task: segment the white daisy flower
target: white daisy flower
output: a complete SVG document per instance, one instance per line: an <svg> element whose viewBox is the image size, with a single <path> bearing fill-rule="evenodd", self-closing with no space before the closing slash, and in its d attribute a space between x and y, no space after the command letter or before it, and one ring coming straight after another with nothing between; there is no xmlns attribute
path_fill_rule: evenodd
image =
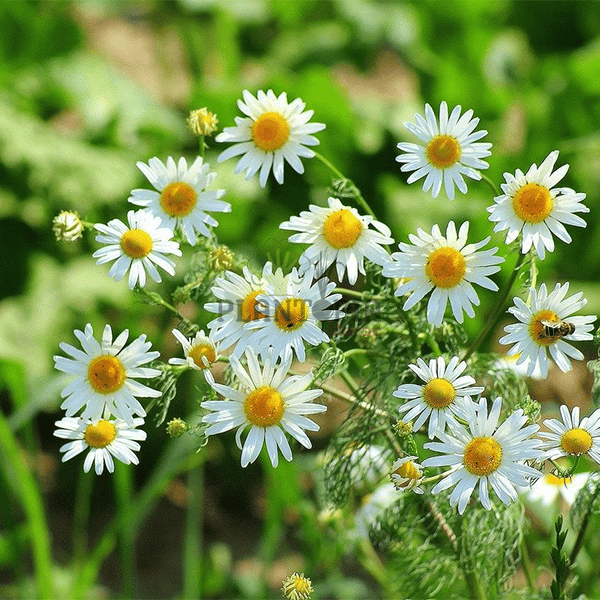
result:
<svg viewBox="0 0 600 600"><path fill-rule="evenodd" d="M96 420L107 413L125 421L130 425L134 423L133 414L143 417L146 413L136 397L159 397L162 393L146 386L135 380L137 378L152 378L161 374L159 370L141 366L159 357L159 351L148 352L152 344L146 341L146 336L142 335L126 346L129 334L128 330L123 331L113 342L110 324L105 326L100 344L94 339L92 326L88 323L83 332L75 329L74 333L81 343L83 351L67 343L61 343L60 348L73 358L54 356L55 369L75 376L75 379L62 390L61 395L65 400L60 407L66 410L66 417L74 416L81 408L85 407L80 417L85 420L89 419Z"/></svg>
<svg viewBox="0 0 600 600"><path fill-rule="evenodd" d="M411 490L415 493L420 494L424 492L420 485L424 478L423 474L423 470L421 466L417 461L417 456L407 456L398 459L392 464L390 478L392 483L397 491Z"/></svg>
<svg viewBox="0 0 600 600"><path fill-rule="evenodd" d="M287 377L291 361L284 361L278 366L271 353L268 354L261 369L256 353L251 348L246 350L247 370L233 354L230 358L230 364L238 380L239 389L216 383L210 371L205 369L206 381L227 400L202 402L201 406L213 412L203 417L203 422L208 423L205 435L214 435L237 428L236 443L242 451L241 464L243 468L257 459L264 442L273 467L278 465L278 449L286 460L292 460L292 453L284 431L300 442L305 448L311 448L311 443L304 430L319 431L319 426L304 415L320 413L326 410L326 406L311 402L324 392L320 389L307 389L312 380L312 373ZM243 445L241 441L242 432L249 426L250 430Z"/></svg>
<svg viewBox="0 0 600 600"><path fill-rule="evenodd" d="M547 419L542 422L551 431L541 431L538 435L545 440L542 446L546 451L546 459L553 460L565 456L577 456L586 455L600 465L600 408L591 415L580 420L580 410L578 406L573 407L571 415L566 405L560 405L560 411L562 421L555 419Z"/></svg>
<svg viewBox="0 0 600 600"><path fill-rule="evenodd" d="M532 373L528 374L529 364L531 361L528 357L522 363L516 364L522 354L518 353L514 355L500 354L494 364L494 368L499 369L505 369L513 371L522 377L531 377L532 379L539 380L544 379L539 366L534 364Z"/></svg>
<svg viewBox="0 0 600 600"><path fill-rule="evenodd" d="M427 320L436 327L441 324L448 301L452 308L453 315L459 323L463 322L463 310L470 318L475 315L472 305L479 306L479 299L473 287L476 284L496 292L499 288L488 276L499 271L504 258L495 255L497 247L482 251L478 251L489 242L490 236L475 244L466 245L469 226L468 222L463 223L457 235L455 224L451 221L448 225L445 238L441 233L438 226L434 224L431 235L418 228L417 236L410 234L409 238L413 245L399 243L400 252L393 253L390 260L383 268L383 276L405 279L394 293L398 296L411 293L402 308L408 311L427 294L433 290L427 306Z"/></svg>
<svg viewBox="0 0 600 600"><path fill-rule="evenodd" d="M447 104L444 100L440 105L439 125L433 110L428 103L425 108L425 118L419 114L415 115L416 124L408 122L403 125L425 144L399 143L396 147L405 153L396 157L396 161L402 163L401 172L414 171L406 181L410 184L424 177L423 191L432 190L432 196L436 199L443 185L449 199L453 200L455 186L464 194L468 191L463 175L475 180L481 180L481 175L477 169L486 169L490 166L482 159L491 155L490 149L493 144L476 142L488 134L486 130L474 131L479 122L479 118L472 118L473 111L469 110L461 116L461 106L456 106L449 117Z"/></svg>
<svg viewBox="0 0 600 600"><path fill-rule="evenodd" d="M547 473L535 482L532 486L518 490L526 497L529 502L541 503L544 506L551 506L561 500L569 507L573 504L578 493L584 487L590 473L577 473L568 478L559 477L551 473Z"/></svg>
<svg viewBox="0 0 600 600"><path fill-rule="evenodd" d="M530 460L543 458L544 453L540 448L541 440L530 437L540 428L535 424L525 426L527 418L521 409L514 412L498 427L502 401L501 397L495 400L488 415L486 399L482 397L478 404L472 403L466 404L468 429L459 424L453 427L452 434L438 433L440 442L429 442L423 446L441 454L423 461L423 467L449 466L452 470L430 491L434 494L454 486L450 499L451 506L458 506L458 512L462 515L476 485L479 490L479 499L486 510L492 509L489 492L489 486L506 506L517 499L516 487L529 485L528 478L540 478L541 472L523 463Z"/></svg>
<svg viewBox="0 0 600 600"><path fill-rule="evenodd" d="M94 420L71 417L66 417L55 423L58 428L54 433L56 437L72 440L61 447L59 451L65 453L62 459L62 463L89 449L84 462L84 471L89 472L94 463L96 475L101 475L105 467L110 472L114 472L114 464L113 457L125 464L138 464L138 459L135 452L141 448L138 442L146 439L146 433L142 430L136 429L144 424L144 420L136 417L130 425L119 419L115 420L108 418Z"/></svg>
<svg viewBox="0 0 600 600"><path fill-rule="evenodd" d="M331 339L320 327L320 321L339 319L345 315L342 311L328 309L328 307L341 299L341 294L333 294L336 284L323 277L313 282L315 268L311 267L300 275L295 267L287 280L286 295L260 294L257 298L261 306L260 310L268 318L255 320L246 324L246 329L255 331L248 343L260 354L265 354L269 348L273 348L275 356L286 360L291 359L294 350L299 361L304 362L306 358L304 342L316 346Z"/></svg>
<svg viewBox="0 0 600 600"><path fill-rule="evenodd" d="M545 284L541 284L539 291L531 287L529 306L518 297L513 298L514 306L508 309L520 322L505 326L506 336L500 339L501 344L515 344L507 352L508 356L520 354L516 362L517 365L528 361L527 375L532 375L537 367L544 379L548 373L548 351L559 368L566 373L571 369L570 357L581 361L584 355L566 341L593 340L591 333L596 316L570 316L581 308L587 303L580 292L569 298L565 298L569 287L568 282L562 285L557 283L552 292L548 294ZM574 327L574 332L562 335L559 324L564 322L569 323ZM556 329L551 323L557 323Z"/></svg>
<svg viewBox="0 0 600 600"><path fill-rule="evenodd" d="M219 142L235 142L218 156L218 163L236 156L243 155L235 167L235 174L246 171L246 179L250 179L260 169L259 184L264 187L271 169L277 182L282 184L284 179L284 160L288 162L296 172L302 174L305 169L299 157L312 158L315 152L305 147L319 145L319 140L311 134L324 130L325 124L308 122L313 114L313 110L304 111L305 103L299 98L288 104L286 92L277 97L271 89L265 93L259 89L256 99L248 90L243 90L243 101L238 100L238 107L247 117L235 117L236 127L226 127L215 139Z"/></svg>
<svg viewBox="0 0 600 600"><path fill-rule="evenodd" d="M564 165L552 173L559 151L552 151L539 167L533 164L525 175L518 168L515 175L504 173L505 183L501 184L503 194L494 198L495 204L487 209L490 214L489 219L497 224L493 227L495 232L507 230L506 243L511 243L522 233L522 253L526 254L533 245L540 259L544 259L546 250L551 253L554 249L554 236L566 243L572 241L564 225L586 227L586 222L574 213L580 212L585 213L589 212L589 208L582 204L587 194L576 192L569 188L558 188L554 187L565 175L570 165Z"/></svg>
<svg viewBox="0 0 600 600"><path fill-rule="evenodd" d="M168 359L169 364L184 366L185 365L197 370L203 370L209 368L216 361L218 354L218 350L217 346L202 330L197 332L195 336L189 339L184 336L179 330L173 328L172 333L181 344L185 355L185 359L175 358Z"/></svg>
<svg viewBox="0 0 600 600"><path fill-rule="evenodd" d="M173 157L168 157L166 165L155 156L149 160L147 165L140 161L136 164L156 190L134 189L128 199L131 203L145 207L154 215L160 217L164 225L174 230L178 225L189 243L195 245L198 233L209 238L211 233L207 226L218 227L218 222L205 211L224 212L231 212L231 205L227 202L219 200L224 194L225 190L206 190L216 177L216 173L210 172L209 167L200 156L188 167L186 159L181 157L176 165Z"/></svg>
<svg viewBox="0 0 600 600"><path fill-rule="evenodd" d="M322 275L331 264L336 263L338 277L341 281L347 269L349 284L356 283L359 272L365 275L364 264L364 257L379 265L385 264L389 259L389 254L380 244L393 244L390 228L368 216L362 216L353 208L343 205L338 198L329 197L328 201L329 207L325 208L314 205L309 206L310 210L301 212L299 217L292 216L290 220L280 224L280 229L293 230L302 232L289 237L289 241L295 243L308 243L312 245L304 251L300 259L315 266L317 276ZM371 224L375 229L370 229Z"/></svg>
<svg viewBox="0 0 600 600"><path fill-rule="evenodd" d="M97 264L103 264L108 262L115 261L109 271L109 276L119 282L129 269L129 288L133 289L137 283L142 288L146 282L146 269L152 279L157 282L161 282L161 278L156 266L160 267L172 276L175 272L175 263L165 256L165 254L174 254L181 257L181 251L178 242L172 240L173 234L172 230L167 227L161 227L161 219L144 210L136 211L129 211L127 215L129 226L125 225L120 219L113 219L106 225L96 223L95 228L102 233L96 237L96 241L108 245L94 252L93 257L98 259Z"/></svg>
<svg viewBox="0 0 600 600"><path fill-rule="evenodd" d="M207 324L211 339L220 342L221 348L225 349L236 344L232 353L239 357L246 347L252 332L244 325L258 319L264 319L266 315L257 300L257 296L264 293L273 293L276 285L279 289L287 285L287 280L283 279L281 270L277 270L275 275L272 270L272 263L268 262L264 265L261 277L254 275L248 268L244 266L243 277L231 271L226 271L223 276L215 277L215 285L211 288L213 293L220 301L207 303L203 306L207 311L221 315Z"/></svg>
<svg viewBox="0 0 600 600"><path fill-rule="evenodd" d="M422 358L417 359L417 364L408 364L409 368L421 379L427 383L425 385L407 384L400 385L393 395L409 401L398 408L400 413L406 412L402 420L405 424L413 421L413 431L418 431L428 418L428 435L431 440L439 432L444 432L447 423L455 424L455 415L464 418L464 401L471 402L471 395L478 395L484 391L483 387L473 386L476 382L472 376L462 375L468 364L454 355L446 367L444 358L431 359L428 366Z"/></svg>

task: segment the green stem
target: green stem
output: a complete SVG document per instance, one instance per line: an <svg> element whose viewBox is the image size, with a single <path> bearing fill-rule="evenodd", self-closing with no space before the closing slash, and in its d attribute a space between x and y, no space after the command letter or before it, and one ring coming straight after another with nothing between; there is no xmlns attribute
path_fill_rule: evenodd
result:
<svg viewBox="0 0 600 600"><path fill-rule="evenodd" d="M458 554L468 591L468 596L470 600L486 600L487 597L484 589L478 577L473 563L472 556L467 555L466 546L466 537L462 527L464 518L458 521L460 529L458 538L461 542L457 546Z"/></svg>
<svg viewBox="0 0 600 600"><path fill-rule="evenodd" d="M462 358L465 362L478 348L489 332L496 323L504 306L506 300L510 292L526 255L519 252L518 258L503 292L492 313L488 318L486 324L482 329L477 337Z"/></svg>
<svg viewBox="0 0 600 600"><path fill-rule="evenodd" d="M93 472L85 472L81 470L78 480L76 492L76 499L73 518L73 537L74 561L76 568L80 568L84 563L86 559L88 548L88 522L90 511L90 503L94 480L96 476Z"/></svg>
<svg viewBox="0 0 600 600"><path fill-rule="evenodd" d="M499 196L500 192L493 181L486 175L480 172L483 181L488 184L494 194L494 196Z"/></svg>
<svg viewBox="0 0 600 600"><path fill-rule="evenodd" d="M526 543L524 538L522 538L520 543L521 557L521 562L523 570L527 583L530 592L535 593L536 589L535 581L533 573L532 565Z"/></svg>
<svg viewBox="0 0 600 600"><path fill-rule="evenodd" d="M6 480L12 481L26 514L29 530L29 536L32 546L36 586L36 597L44 599L55 597L52 581L52 563L50 547L49 530L45 517L42 497L34 477L28 468L21 454L18 442L9 427L5 416L0 412L0 453L2 457L2 465L6 472Z"/></svg>
<svg viewBox="0 0 600 600"><path fill-rule="evenodd" d="M339 293L343 295L352 297L358 299L382 301L387 299L387 296L377 295L372 294L369 292L363 292L356 290L338 287L334 288L334 293Z"/></svg>
<svg viewBox="0 0 600 600"><path fill-rule="evenodd" d="M590 499L587 506L587 509L581 521L581 525L578 532L577 537L572 550L569 556L569 565L573 565L577 558L579 552L582 548L585 534L594 510L593 510L597 496L600 492L600 486L597 486L594 495Z"/></svg>
<svg viewBox="0 0 600 600"><path fill-rule="evenodd" d="M202 534L203 518L203 485L204 481L203 462L195 468L190 470L187 477L187 489L186 524L184 545L183 586L183 598L202 598L202 552L203 538Z"/></svg>
<svg viewBox="0 0 600 600"><path fill-rule="evenodd" d="M376 216L362 195L360 191L352 181L346 177L328 160L319 153L315 151L315 156L336 175L340 179L349 183L352 187L354 192L352 196L370 216L376 219Z"/></svg>
<svg viewBox="0 0 600 600"><path fill-rule="evenodd" d="M136 579L135 576L135 531L128 522L124 521L118 535L118 541L120 552L120 566L122 577L122 596L125 598L135 598ZM116 502L119 512L126 512L131 505L132 495L132 466L118 462L115 466L114 483Z"/></svg>

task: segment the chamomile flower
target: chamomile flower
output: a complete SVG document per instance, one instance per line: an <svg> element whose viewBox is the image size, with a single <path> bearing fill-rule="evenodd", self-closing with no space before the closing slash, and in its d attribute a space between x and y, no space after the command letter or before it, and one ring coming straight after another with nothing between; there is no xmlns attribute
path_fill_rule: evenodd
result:
<svg viewBox="0 0 600 600"><path fill-rule="evenodd" d="M463 223L457 235L455 224L451 221L448 225L446 235L442 235L438 226L434 224L431 235L418 228L417 236L410 234L409 238L413 246L403 243L399 244L400 252L393 253L390 260L383 268L383 276L405 278L395 293L398 297L411 292L403 307L405 311L409 310L427 294L433 290L427 306L427 320L435 326L440 326L448 301L454 316L459 323L464 321L463 311L471 318L475 313L472 305L479 305L479 299L472 284L476 284L496 292L499 288L488 276L499 271L503 258L495 255L497 247L480 251L489 241L489 237L475 244L467 244L469 222Z"/></svg>
<svg viewBox="0 0 600 600"><path fill-rule="evenodd" d="M524 175L518 168L515 175L504 173L505 183L501 184L503 194L494 198L495 204L487 209L490 214L489 220L496 223L493 231L502 231L507 230L506 243L511 243L522 233L521 249L524 254L533 246L540 259L544 259L546 250L551 253L554 249L553 235L565 243L572 241L564 225L586 227L586 222L574 213L587 213L590 209L581 203L587 194L577 193L572 189L554 187L565 175L570 165L564 165L552 173L559 151L552 151L538 168L534 163Z"/></svg>
<svg viewBox="0 0 600 600"><path fill-rule="evenodd" d="M239 357L244 350L252 333L245 325L256 320L264 319L266 315L257 301L257 296L264 293L273 293L275 284L282 285L279 269L274 275L271 262L264 264L262 276L257 276L244 266L243 277L231 271L226 271L223 276L216 277L212 292L220 301L207 303L203 306L207 311L221 315L208 323L211 339L220 342L221 348L225 349L235 345L232 353Z"/></svg>
<svg viewBox="0 0 600 600"><path fill-rule="evenodd" d="M417 461L417 456L407 456L398 459L394 462L391 468L390 479L397 491L411 490L415 493L419 494L423 494L423 490L420 485L424 478L423 474L423 470L421 466Z"/></svg>
<svg viewBox="0 0 600 600"><path fill-rule="evenodd" d="M172 240L173 234L172 230L167 227L161 227L161 219L146 211L129 211L127 215L129 225L125 225L120 219L113 219L106 225L96 223L95 227L101 234L95 237L97 242L108 245L94 252L93 257L98 259L97 264L103 264L108 262L115 261L109 271L109 276L119 282L129 269L129 288L133 289L137 283L142 288L146 282L146 270L154 281L161 282L161 277L156 267L160 267L172 276L175 272L175 263L164 255L169 254L181 256L181 251L178 242Z"/></svg>
<svg viewBox="0 0 600 600"><path fill-rule="evenodd" d="M154 156L146 164L140 161L136 164L156 190L134 189L128 199L133 204L145 207L153 214L161 218L163 225L174 230L178 225L189 243L195 245L198 233L209 238L211 233L207 226L217 227L218 222L205 211L223 212L231 212L231 204L220 200L226 190L209 190L205 189L215 180L216 173L210 172L208 164L199 156L188 168L186 159L181 157L177 164L171 156L167 158L166 164Z"/></svg>
<svg viewBox="0 0 600 600"><path fill-rule="evenodd" d="M473 111L469 110L461 116L461 106L456 106L448 117L448 105L444 101L440 104L439 123L430 104L425 105L425 118L419 114L415 115L416 124L408 122L403 125L425 144L400 143L396 146L404 153L396 157L396 161L402 163L401 172L414 171L407 180L409 184L424 177L423 191L427 192L431 189L432 196L436 198L441 190L443 183L446 194L451 201L454 197L456 187L464 194L468 191L463 175L475 180L481 180L481 175L478 169L487 169L490 165L481 159L489 156L492 144L477 142L488 133L484 130L474 131L479 122L479 118L473 118Z"/></svg>
<svg viewBox="0 0 600 600"><path fill-rule="evenodd" d="M551 431L541 431L538 435L545 440L542 446L546 451L546 458L553 460L565 456L577 456L586 455L600 465L600 408L591 415L580 420L580 410L578 406L573 407L571 415L567 406L561 404L560 409L562 420L554 419L547 419L542 422Z"/></svg>
<svg viewBox="0 0 600 600"><path fill-rule="evenodd" d="M533 502L538 502L545 506L549 506L555 504L560 498L569 508L573 504L578 493L584 487L590 473L577 473L567 478L559 477L551 473L547 473L539 479L530 487L522 488L521 493L525 495L528 501Z"/></svg>
<svg viewBox="0 0 600 600"><path fill-rule="evenodd" d="M185 355L185 359L175 358L168 359L169 364L178 365L186 365L197 370L203 370L210 367L215 361L218 355L218 349L216 345L202 330L197 332L193 338L187 339L178 329L173 329L172 333L181 344Z"/></svg>
<svg viewBox="0 0 600 600"><path fill-rule="evenodd" d="M472 376L462 375L467 366L465 362L454 355L446 366L443 356L429 360L429 367L423 359L419 358L416 365L408 364L409 368L421 379L427 383L425 385L409 384L400 385L392 395L409 400L397 410L401 413L406 413L402 419L405 424L413 421L413 431L418 431L429 418L428 435L431 440L438 432L444 432L447 423L455 423L454 415L463 416L464 409L463 405L464 401L471 401L471 396L480 394L485 388L473 385L477 382Z"/></svg>
<svg viewBox="0 0 600 600"><path fill-rule="evenodd" d="M243 155L235 167L235 174L246 171L246 179L250 179L260 169L259 182L263 188L272 169L276 182L282 184L284 179L284 160L288 162L296 172L302 174L305 169L299 157L311 158L315 153L305 146L319 145L319 140L312 135L324 129L326 125L319 123L308 123L314 112L314 110L305 111L305 103L299 98L288 104L286 93L282 93L277 98L271 89L265 93L260 89L255 97L244 89L243 100L238 100L238 107L247 117L235 117L236 127L226 127L215 139L219 142L235 142L218 156L218 163L236 156Z"/></svg>
<svg viewBox="0 0 600 600"><path fill-rule="evenodd" d="M385 264L389 259L389 253L380 245L393 243L390 228L368 216L362 216L353 208L343 205L338 198L329 197L328 201L329 207L325 208L314 205L309 206L310 210L301 212L299 217L292 216L290 220L281 223L280 229L293 230L301 232L290 236L289 241L295 243L306 243L313 244L301 255L300 262L305 261L315 266L315 276L321 276L334 261L340 281L347 270L350 285L356 283L359 272L365 275L364 264L364 257L379 265Z"/></svg>
<svg viewBox="0 0 600 600"><path fill-rule="evenodd" d="M287 361L295 353L299 361L304 362L306 358L304 342L314 346L329 341L329 337L320 327L320 321L338 319L344 316L343 311L327 309L341 298L341 294L332 294L336 284L323 277L313 282L315 268L311 267L301 275L294 267L287 281L286 295L260 294L257 298L261 306L260 310L267 318L254 320L246 325L247 329L254 331L248 343L260 353L265 354L269 348L273 348L275 356Z"/></svg>
<svg viewBox="0 0 600 600"><path fill-rule="evenodd" d="M138 459L135 452L141 448L138 442L146 439L146 433L138 428L144 424L144 420L136 417L130 425L123 420L106 418L93 420L73 417L66 417L55 423L58 428L54 433L56 437L72 440L62 446L59 451L65 453L62 458L63 462L89 449L84 462L84 471L89 472L93 464L97 475L101 475L105 467L110 472L114 472L114 464L113 457L125 464L138 464Z"/></svg>
<svg viewBox="0 0 600 600"><path fill-rule="evenodd" d="M577 360L583 360L583 353L566 342L573 341L591 340L593 337L591 333L596 316L570 316L581 308L587 303L580 292L566 299L569 286L568 282L562 285L557 283L552 292L548 293L545 284L541 284L539 291L531 287L529 305L516 296L513 300L515 305L507 310L520 321L504 328L507 334L499 340L501 344L515 344L508 350L507 355L521 354L515 364L528 363L527 374L532 375L537 367L544 379L548 373L548 352L559 368L565 372L571 369L570 357ZM548 332L548 323L559 323L565 320L574 327L574 332L564 335L560 333Z"/></svg>
<svg viewBox="0 0 600 600"><path fill-rule="evenodd" d="M203 417L203 422L208 423L205 435L214 435L237 428L236 443L242 451L241 466L245 467L256 460L264 443L273 467L278 465L278 449L286 460L291 461L292 452L284 432L289 434L307 448L311 448L311 442L304 430L319 431L319 426L304 415L320 413L326 410L326 406L311 402L324 392L320 389L307 389L312 380L312 373L286 377L292 360L284 361L278 365L271 352L267 354L262 369L253 348L245 351L247 362L246 369L235 355L230 356L230 364L238 381L236 389L215 382L210 370L205 370L206 381L226 400L204 401L200 406L213 412ZM251 427L243 445L240 438L247 427Z"/></svg>
<svg viewBox="0 0 600 600"><path fill-rule="evenodd" d="M430 491L434 494L455 486L450 496L450 506L458 506L459 515L463 513L474 490L478 486L480 502L489 511L492 507L489 491L490 487L506 506L517 499L516 487L529 485L528 478L536 479L541 476L541 472L523 463L527 461L541 458L545 455L540 448L541 440L530 437L539 429L536 424L526 425L527 419L521 408L514 412L498 426L503 399L496 398L488 415L486 398L481 398L478 403L465 403L467 428L457 423L450 433L438 433L439 442L427 442L424 447L440 454L422 461L423 467L434 467L447 466L452 468L447 475Z"/></svg>
<svg viewBox="0 0 600 600"><path fill-rule="evenodd" d="M74 333L82 345L83 351L67 343L61 343L60 348L72 358L54 356L55 368L76 377L62 390L61 395L65 400L61 406L66 412L66 417L71 417L84 407L80 418L96 420L107 413L125 421L130 425L134 424L133 414L143 417L146 413L136 397L159 397L162 393L137 382L136 378L153 378L160 374L159 370L142 366L157 358L160 352L155 351L149 352L152 343L146 341L146 336L142 335L126 346L129 334L128 330L123 331L113 342L111 326L105 325L100 344L93 336L93 327L88 323L83 332L75 329Z"/></svg>

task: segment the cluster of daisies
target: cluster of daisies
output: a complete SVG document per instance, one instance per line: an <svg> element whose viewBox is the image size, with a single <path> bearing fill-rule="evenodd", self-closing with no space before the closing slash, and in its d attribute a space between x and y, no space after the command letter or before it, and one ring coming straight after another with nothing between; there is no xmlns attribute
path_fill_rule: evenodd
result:
<svg viewBox="0 0 600 600"><path fill-rule="evenodd" d="M344 312L333 307L343 298L325 272L334 269L338 280L356 284L367 260L379 266L383 276L399 280L395 293L408 311L427 297L426 320L437 328L450 312L459 323L474 315L479 302L476 285L495 292L499 286L492 280L504 259L488 238L469 243L469 222L447 224L445 232L436 224L429 232L419 229L391 255L387 247L394 243L389 227L330 196L325 207L314 205L279 226L292 233L289 242L309 245L287 275L267 261L259 275L244 267L241 274L227 270L213 280L213 300L203 306L216 317L191 339L174 329L185 358L171 358L170 364L202 370L209 385L224 399L203 401L207 436L235 429L243 467L256 460L264 444L274 467L280 454L288 461L293 457L286 433L308 448L312 445L305 431L318 431L318 425L306 416L327 410L324 405L313 402L323 391L311 388L312 373L290 375L293 360L306 362L306 348L331 342L322 324L344 318ZM419 464L415 456L398 458L392 469L395 486L421 491L422 467L449 467L448 473L433 489L433 493L455 486L449 501L462 513L476 485L483 505L490 508L489 488L506 504L516 498L516 488L541 475L529 463L564 454L597 456L600 412L580 421L578 412L545 422L552 432L534 438L538 425L527 425L523 411L516 411L500 424L501 399L494 400L489 408L473 378L463 374L467 364L452 356L447 365L442 358L409 366L426 385L402 384L393 395L406 401L398 410L416 432L427 423L428 449L440 454ZM159 393L135 380L158 376L158 369L142 366L158 358L143 335L127 346L127 330L114 340L107 324L100 343L94 339L91 324L76 333L83 350L64 343L61 347L71 358L55 356L56 368L76 377L62 392L66 417L58 422L57 436L72 440L62 447L65 460L89 448L83 469L113 470L113 456L126 463L135 463L145 412L137 397L157 397ZM160 269L173 277L176 265L169 256L181 256L180 242L195 245L199 236L212 237L218 223L210 213L231 211L222 189L210 189L216 175L200 156L192 164L169 157L164 163L156 157L137 165L154 189L133 189L128 201L142 209L128 212L126 224L118 219L95 225L102 248L93 253L99 264L112 263L108 274L118 282L128 273L129 288L146 285L147 276L160 283ZM303 159L315 157L316 134L326 125L310 122L313 114L299 98L289 103L285 92L277 97L271 90L253 95L245 90L238 106L243 115L216 137L216 141L233 143L217 157L220 162L237 156L235 171L250 178L257 174L263 188L272 172L275 182L283 183L285 162L300 174L304 171ZM502 191L488 210L496 232L505 231L507 245L520 237L520 253L534 253L541 259L554 249L554 237L568 244L572 240L564 225L584 227L585 194L558 185L568 171L568 164L555 169L559 154L555 150L540 165L505 176ZM467 194L466 178L480 181L491 147L472 112L441 103L438 117L430 105L407 126L419 143L399 142L401 171L409 173L408 184L424 178L423 189L436 198L443 190L451 201L456 189ZM507 326L502 341L528 374L548 375L549 355L563 372L571 368L570 360L584 357L569 341L590 340L595 316L574 315L587 303L580 293L568 297L568 282L549 292L544 284L530 289L525 300L517 297L509 311L518 321ZM227 355L234 377L232 385L218 383L210 369L221 354ZM203 136L216 130L216 118L203 109L194 120ZM72 233L73 222L54 224Z"/></svg>
<svg viewBox="0 0 600 600"><path fill-rule="evenodd" d="M559 408L562 420L550 419L542 421L548 431L539 431L538 424L527 424L528 420L522 409L515 410L501 423L502 399L496 398L488 411L488 401L480 395L485 388L477 386L474 378L464 374L467 364L454 355L447 364L442 356L431 360L428 364L421 359L408 366L423 383L400 385L393 395L406 401L398 409L403 416L402 421L417 431L427 423L427 436L438 441L425 443L424 448L438 454L419 463L416 455L399 458L391 467L391 481L398 490L410 489L421 494L425 467L449 467L442 479L430 490L434 494L453 487L449 500L452 506L457 506L459 513L463 513L476 487L482 504L487 510L491 509L490 488L505 505L517 500L519 490L527 488L542 477L542 472L533 466L565 457L579 458L584 455L600 464L600 409L580 420L579 407L574 407L571 413L564 404ZM571 482L562 480L565 487Z"/></svg>

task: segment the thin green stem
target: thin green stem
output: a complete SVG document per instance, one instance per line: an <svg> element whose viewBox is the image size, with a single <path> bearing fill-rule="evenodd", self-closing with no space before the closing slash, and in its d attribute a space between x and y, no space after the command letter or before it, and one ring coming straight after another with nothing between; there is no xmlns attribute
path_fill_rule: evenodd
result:
<svg viewBox="0 0 600 600"><path fill-rule="evenodd" d="M73 520L73 537L74 561L76 568L80 568L84 563L86 559L88 548L88 522L90 511L90 503L94 480L96 476L93 472L85 472L81 470L78 480Z"/></svg>
<svg viewBox="0 0 600 600"><path fill-rule="evenodd" d="M118 534L118 542L120 553L120 566L122 577L122 596L125 598L135 598L136 579L135 574L135 531L128 522L123 522ZM119 512L125 512L131 505L133 481L132 480L132 467L119 462L115 465L114 484L116 502Z"/></svg>
<svg viewBox="0 0 600 600"><path fill-rule="evenodd" d="M353 192L352 196L371 217L376 218L376 216L362 195L360 191L352 181L346 177L327 159L317 152L315 152L315 156L339 178L344 181L349 183L352 187Z"/></svg>
<svg viewBox="0 0 600 600"><path fill-rule="evenodd" d="M575 543L569 556L569 565L573 565L577 558L578 554L582 547L586 531L593 513L596 499L600 491L600 486L597 486L594 495L589 499L586 512L581 520L581 525L578 532Z"/></svg>
<svg viewBox="0 0 600 600"><path fill-rule="evenodd" d="M32 549L34 568L34 574L37 590L35 596L44 599L54 597L52 578L52 563L50 547L49 529L46 521L43 504L43 499L34 477L22 457L19 445L8 424L6 417L0 412L0 453L3 459L2 464L5 471L7 480L12 481L27 518Z"/></svg>
<svg viewBox="0 0 600 600"><path fill-rule="evenodd" d="M187 489L186 524L184 546L183 587L183 598L202 598L202 556L203 538L202 534L203 520L203 507L204 503L203 496L204 479L203 462L195 468L190 470L187 477Z"/></svg>
<svg viewBox="0 0 600 600"><path fill-rule="evenodd" d="M520 541L521 559L521 563L523 570L527 583L530 592L535 593L536 589L535 580L531 561L527 547L524 537Z"/></svg>
<svg viewBox="0 0 600 600"><path fill-rule="evenodd" d="M494 195L495 196L499 196L500 192L494 182L486 175L480 172L482 179L491 189Z"/></svg>
<svg viewBox="0 0 600 600"><path fill-rule="evenodd" d="M494 325L495 325L504 307L505 302L510 292L526 255L519 252L519 254L515 265L503 292L490 316L489 316L485 325L482 329L477 337L468 349L462 359L464 361L468 359L478 348Z"/></svg>
<svg viewBox="0 0 600 600"><path fill-rule="evenodd" d="M357 299L366 300L371 300L382 301L388 298L385 296L372 294L369 292L364 292L356 290L338 287L334 288L334 293L339 293L343 295L352 297Z"/></svg>
<svg viewBox="0 0 600 600"><path fill-rule="evenodd" d="M466 546L467 542L463 528L464 517L458 521L460 529L458 539L460 542L457 547L459 557L468 592L468 596L470 600L486 600L487 597L484 589L478 577L472 558L469 554Z"/></svg>

